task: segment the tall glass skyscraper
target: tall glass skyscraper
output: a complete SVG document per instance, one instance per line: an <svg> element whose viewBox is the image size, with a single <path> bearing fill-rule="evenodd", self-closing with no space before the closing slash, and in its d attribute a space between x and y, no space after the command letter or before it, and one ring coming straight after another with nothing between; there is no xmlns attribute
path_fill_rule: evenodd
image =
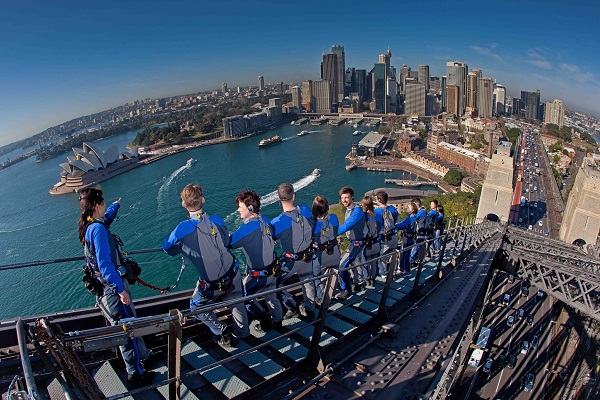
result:
<svg viewBox="0 0 600 400"><path fill-rule="evenodd" d="M333 45L331 48L331 53L337 55L337 80L336 89L337 101L341 102L347 93L345 93L345 57L344 47L341 45Z"/></svg>
<svg viewBox="0 0 600 400"><path fill-rule="evenodd" d="M373 100L375 100L375 111L379 113L385 113L387 109L386 94L386 64L382 62L379 62L374 65L372 76L373 84Z"/></svg>
<svg viewBox="0 0 600 400"><path fill-rule="evenodd" d="M446 67L447 85L453 85L457 86L458 90L458 116L462 116L464 113L466 102L466 95L467 81L468 67L465 62L455 61L447 62Z"/></svg>

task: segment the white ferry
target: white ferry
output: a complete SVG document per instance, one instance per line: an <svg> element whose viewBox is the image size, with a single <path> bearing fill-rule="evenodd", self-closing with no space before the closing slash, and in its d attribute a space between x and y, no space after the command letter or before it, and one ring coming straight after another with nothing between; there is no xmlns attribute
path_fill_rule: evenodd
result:
<svg viewBox="0 0 600 400"><path fill-rule="evenodd" d="M362 134L362 132L358 130L354 131L353 134L354 136L358 136Z"/></svg>
<svg viewBox="0 0 600 400"><path fill-rule="evenodd" d="M186 167L190 168L191 167L196 163L197 163L197 160L193 158L189 158L191 159L188 159L186 163Z"/></svg>
<svg viewBox="0 0 600 400"><path fill-rule="evenodd" d="M310 133L310 131L306 130L305 130L301 131L301 132L297 134L297 136L301 136L306 135Z"/></svg>
<svg viewBox="0 0 600 400"><path fill-rule="evenodd" d="M319 177L321 173L321 170L317 168L316 168L312 171L311 175L314 176Z"/></svg>

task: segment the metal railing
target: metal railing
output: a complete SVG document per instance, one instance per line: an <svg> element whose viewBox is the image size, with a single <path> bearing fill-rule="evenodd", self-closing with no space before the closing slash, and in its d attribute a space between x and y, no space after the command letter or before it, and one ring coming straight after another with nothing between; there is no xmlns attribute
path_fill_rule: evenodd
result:
<svg viewBox="0 0 600 400"><path fill-rule="evenodd" d="M241 357L280 340L291 336L309 326L314 328L306 356L303 360L323 373L327 371L326 365L319 350L320 338L324 331L327 318L338 313L373 292L381 292L381 299L375 317L385 324L390 287L395 278L400 257L409 256L415 246L419 248L415 279L410 294L414 297L420 297L421 274L425 265L435 265L435 271L431 276L440 280L444 259L449 264L456 265L457 259L462 257L498 230L499 224L489 221L473 225L474 219L464 220L448 220L448 229L438 238L432 238L354 266L347 269L356 273L366 266L382 261L389 264L383 287L367 290L367 294L350 296L342 306L333 311L330 307L340 272L332 269L323 275L252 295L216 303L194 309L172 310L167 314L131 319L114 326L67 332L62 339L72 350L85 352L113 348L132 338L162 333L166 333L168 338L168 372L167 379L148 386L110 397L110 399L118 399L168 385L170 398L179 399L182 380L190 376L200 374L210 369ZM241 301L248 302L266 295L299 288L305 283L326 280L323 300L316 319L305 323L274 338L230 356L184 374L181 373L181 352L183 324L185 320L201 314L237 304ZM0 270L35 266L83 259L83 257L73 257L67 259L25 263L0 266ZM427 257L427 248L434 246L435 240L440 244L439 252ZM147 249L127 252L131 255L156 252L161 249ZM23 358L27 358L27 353L21 353ZM19 336L19 344L24 339Z"/></svg>

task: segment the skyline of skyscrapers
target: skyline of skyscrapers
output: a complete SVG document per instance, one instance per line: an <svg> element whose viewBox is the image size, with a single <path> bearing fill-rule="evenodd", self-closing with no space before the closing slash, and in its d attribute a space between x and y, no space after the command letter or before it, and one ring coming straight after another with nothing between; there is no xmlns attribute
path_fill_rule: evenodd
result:
<svg viewBox="0 0 600 400"><path fill-rule="evenodd" d="M454 85L458 88L457 99L457 103L458 107L456 116L462 116L464 113L466 101L466 93L467 81L468 67L465 62L457 61L451 61L446 63L446 67L447 85Z"/></svg>

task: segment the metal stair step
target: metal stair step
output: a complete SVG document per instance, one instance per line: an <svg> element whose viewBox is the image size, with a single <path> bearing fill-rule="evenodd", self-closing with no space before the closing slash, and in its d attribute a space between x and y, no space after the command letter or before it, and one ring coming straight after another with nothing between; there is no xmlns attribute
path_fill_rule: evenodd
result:
<svg viewBox="0 0 600 400"><path fill-rule="evenodd" d="M110 363L106 361L90 373L97 383L101 391L108 397L127 392L128 390ZM133 400L133 396L123 398L129 400Z"/></svg>
<svg viewBox="0 0 600 400"><path fill-rule="evenodd" d="M239 357L239 360L245 364L250 368L266 379L267 379L283 371L285 368L280 365L259 351L255 351ZM231 354L237 354L251 348L251 346L240 340L237 349L230 351Z"/></svg>
<svg viewBox="0 0 600 400"><path fill-rule="evenodd" d="M340 303L334 303L330 308L331 311L335 311L339 314L351 320L360 323L358 324L363 324L369 321L374 315L369 315L360 311L353 307L348 307L344 308L339 311L336 311L344 306Z"/></svg>
<svg viewBox="0 0 600 400"><path fill-rule="evenodd" d="M354 306L371 313L376 313L379 307L379 304L374 302L367 299L362 299L354 303Z"/></svg>
<svg viewBox="0 0 600 400"><path fill-rule="evenodd" d="M357 325L353 325L342 320L338 318L334 315L330 315L326 320L326 327L330 328L344 335L345 335L357 328Z"/></svg>
<svg viewBox="0 0 600 400"><path fill-rule="evenodd" d="M289 337L285 337L270 344L270 346L278 351L283 354L296 361L298 361L306 357L308 349L299 343L293 340ZM275 330L271 330L267 332L262 334L254 334L255 336L264 341L266 341L278 338L281 334ZM284 322L285 325L285 319Z"/></svg>
<svg viewBox="0 0 600 400"><path fill-rule="evenodd" d="M250 389L250 386L237 377L223 365L219 365L201 373L215 387L220 391L228 398L234 397ZM204 367L218 361L207 353L193 341L188 341L182 346L181 355L190 365L197 369Z"/></svg>
<svg viewBox="0 0 600 400"><path fill-rule="evenodd" d="M181 399L186 400L199 400L197 396L191 391L182 383L180 389L180 393ZM157 372L157 375L160 375L160 380L166 380L168 377L168 369L165 363L156 363L156 367L152 370ZM165 399L169 398L169 385L159 386L158 390Z"/></svg>

